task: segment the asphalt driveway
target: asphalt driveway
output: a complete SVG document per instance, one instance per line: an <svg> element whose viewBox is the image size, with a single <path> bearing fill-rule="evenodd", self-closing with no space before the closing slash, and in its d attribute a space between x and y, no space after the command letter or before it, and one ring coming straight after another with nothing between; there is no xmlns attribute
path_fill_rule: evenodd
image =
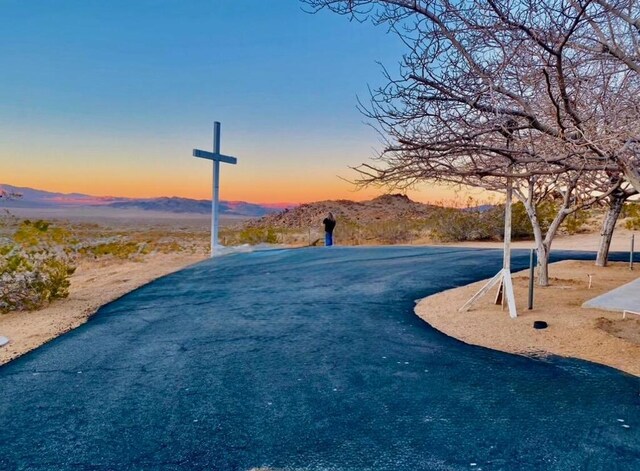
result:
<svg viewBox="0 0 640 471"><path fill-rule="evenodd" d="M311 470L604 469L640 469L640 383L638 379L601 366L567 359L536 360L466 345L441 334L413 315L414 300L435 292L492 276L501 266L501 251L445 248L346 248L336 247L247 253L207 261L154 282L101 309L88 323L0 369L0 469L183 469L246 470L256 467L293 470ZM529 254L516 251L514 269L526 267Z"/></svg>

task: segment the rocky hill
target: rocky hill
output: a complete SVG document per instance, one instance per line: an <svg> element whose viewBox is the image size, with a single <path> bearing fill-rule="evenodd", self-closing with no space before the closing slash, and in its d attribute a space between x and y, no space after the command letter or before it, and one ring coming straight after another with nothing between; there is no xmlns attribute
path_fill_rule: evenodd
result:
<svg viewBox="0 0 640 471"><path fill-rule="evenodd" d="M416 220L425 219L433 214L435 206L412 201L406 195L396 194L382 195L369 201L357 202L349 200L330 200L304 204L294 208L265 216L259 219L247 222L246 225L252 227L270 227L288 229L300 229L322 225L321 221L325 218L328 212L332 212L338 221L342 220L358 224L372 224L378 221Z"/></svg>

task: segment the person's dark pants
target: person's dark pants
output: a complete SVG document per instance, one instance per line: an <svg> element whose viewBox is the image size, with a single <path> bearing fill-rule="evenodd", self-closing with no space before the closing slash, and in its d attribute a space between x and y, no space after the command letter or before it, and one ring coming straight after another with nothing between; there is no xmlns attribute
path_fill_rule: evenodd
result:
<svg viewBox="0 0 640 471"><path fill-rule="evenodd" d="M332 233L325 232L325 246L332 246L333 244L333 240Z"/></svg>

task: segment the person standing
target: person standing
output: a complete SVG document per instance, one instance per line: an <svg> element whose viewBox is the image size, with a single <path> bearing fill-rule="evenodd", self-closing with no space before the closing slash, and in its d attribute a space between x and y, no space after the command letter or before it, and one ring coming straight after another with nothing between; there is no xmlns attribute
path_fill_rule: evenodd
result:
<svg viewBox="0 0 640 471"><path fill-rule="evenodd" d="M323 221L324 226L325 230L325 246L333 246L333 231L336 225L336 219L330 211L327 216Z"/></svg>

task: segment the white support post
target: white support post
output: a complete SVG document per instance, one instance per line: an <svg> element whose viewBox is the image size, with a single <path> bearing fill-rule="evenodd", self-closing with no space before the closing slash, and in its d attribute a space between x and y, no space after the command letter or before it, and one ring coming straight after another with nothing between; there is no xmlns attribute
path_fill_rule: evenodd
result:
<svg viewBox="0 0 640 471"><path fill-rule="evenodd" d="M502 281L503 274L503 270L501 270L490 280L466 303L459 310L460 312L464 312L469 310L472 305L480 298L486 294L491 288L497 284Z"/></svg>
<svg viewBox="0 0 640 471"><path fill-rule="evenodd" d="M512 318L517 318L517 313L513 288L512 281L511 272L505 269L503 274L504 294L506 298L510 316Z"/></svg>
<svg viewBox="0 0 640 471"><path fill-rule="evenodd" d="M506 297L510 318L517 318L517 313L510 269L511 251L512 210L512 196L513 190L511 176L507 180L507 184L504 222L505 220L504 239L503 262L503 267L499 272L464 305L458 310L461 312L467 312L471 307L479 298L483 296L494 286L499 283L503 295L496 298L496 304L500 304Z"/></svg>
<svg viewBox="0 0 640 471"><path fill-rule="evenodd" d="M507 185L505 207L504 223L505 221L504 233L503 268L510 272L511 252L511 243L512 221L512 194L513 190L512 183L510 176L507 180Z"/></svg>
<svg viewBox="0 0 640 471"><path fill-rule="evenodd" d="M511 248L512 226L512 203L513 185L512 178L508 176L507 185L505 207L504 249L503 256L503 297L506 298L510 316L512 318L516 318L517 314L511 274L510 268L511 264Z"/></svg>

